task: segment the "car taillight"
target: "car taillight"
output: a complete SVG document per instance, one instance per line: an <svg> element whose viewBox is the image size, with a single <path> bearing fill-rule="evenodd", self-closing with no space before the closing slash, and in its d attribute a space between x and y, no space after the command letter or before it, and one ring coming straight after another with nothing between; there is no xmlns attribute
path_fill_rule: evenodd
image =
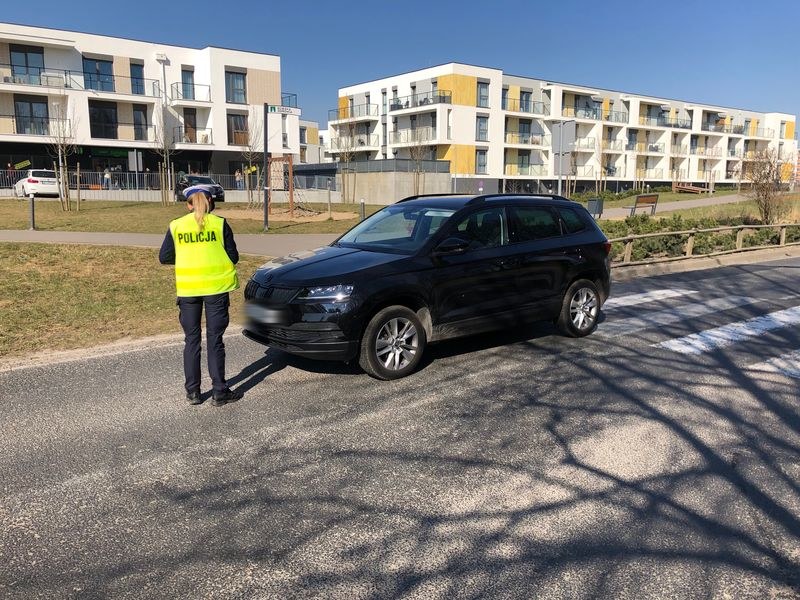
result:
<svg viewBox="0 0 800 600"><path fill-rule="evenodd" d="M612 245L610 241L606 241L605 243L604 241L603 247L605 251L606 255L609 255L611 250Z"/></svg>
<svg viewBox="0 0 800 600"><path fill-rule="evenodd" d="M32 178L28 178L27 181L29 183L37 183L38 185L39 181L37 180Z"/></svg>

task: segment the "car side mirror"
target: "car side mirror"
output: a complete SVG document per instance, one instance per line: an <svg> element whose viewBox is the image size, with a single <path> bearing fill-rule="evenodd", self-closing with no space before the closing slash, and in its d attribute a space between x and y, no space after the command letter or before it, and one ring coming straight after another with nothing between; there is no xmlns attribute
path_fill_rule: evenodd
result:
<svg viewBox="0 0 800 600"><path fill-rule="evenodd" d="M469 246L469 241L462 238L454 237L449 237L442 241L434 250L434 254L440 256L458 254L464 252Z"/></svg>

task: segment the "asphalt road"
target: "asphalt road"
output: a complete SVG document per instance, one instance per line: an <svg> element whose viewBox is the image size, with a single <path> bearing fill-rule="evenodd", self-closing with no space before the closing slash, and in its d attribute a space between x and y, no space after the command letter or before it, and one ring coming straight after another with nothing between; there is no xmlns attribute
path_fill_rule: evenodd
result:
<svg viewBox="0 0 800 600"><path fill-rule="evenodd" d="M392 384L377 382L349 367L295 360L234 335L228 338L228 370L233 384L246 392L243 401L225 407L187 406L181 397L180 342L0 373L0 596L11 598L459 598L616 599L689 598L780 599L800 597L800 307L800 259L654 277L617 284L598 331L585 340L563 339L548 325L502 335L488 335L434 346L422 371Z"/></svg>

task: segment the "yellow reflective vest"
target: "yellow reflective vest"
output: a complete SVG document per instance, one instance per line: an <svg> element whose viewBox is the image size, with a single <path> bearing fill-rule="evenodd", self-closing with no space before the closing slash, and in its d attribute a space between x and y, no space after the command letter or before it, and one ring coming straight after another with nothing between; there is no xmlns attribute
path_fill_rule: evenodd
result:
<svg viewBox="0 0 800 600"><path fill-rule="evenodd" d="M175 248L175 261L176 289L178 297L189 297L213 295L233 291L239 287L237 275L235 267L225 251L223 236L224 219L210 214L205 215L204 227L201 229L198 225L193 212L170 222L170 228Z"/></svg>

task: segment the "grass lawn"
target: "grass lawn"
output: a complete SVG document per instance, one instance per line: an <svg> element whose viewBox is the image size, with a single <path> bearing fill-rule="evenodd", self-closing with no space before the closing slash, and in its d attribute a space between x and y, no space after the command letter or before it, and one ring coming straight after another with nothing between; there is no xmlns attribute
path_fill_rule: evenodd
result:
<svg viewBox="0 0 800 600"><path fill-rule="evenodd" d="M725 196L737 193L736 190L720 190L711 195L705 194L677 193L678 192L652 192L659 195L658 203L676 202ZM609 200L605 200L603 209L624 207L633 205L636 196L629 196L631 197ZM581 203L585 205L586 201Z"/></svg>
<svg viewBox="0 0 800 600"><path fill-rule="evenodd" d="M706 218L725 219L741 217L745 219L760 219L755 200L746 200L741 202L705 207L659 213L660 216L670 217L675 214L680 214L683 218L695 219ZM786 217L783 221L795 223L800 222L800 193L794 193L785 195L783 201L787 206Z"/></svg>
<svg viewBox="0 0 800 600"><path fill-rule="evenodd" d="M158 203L114 201L82 201L81 211L62 212L59 201L37 199L35 205L37 230L64 231L155 233L162 233L166 231L169 221L186 213L185 204L172 204L166 207ZM284 216L276 214L271 216L269 233L343 233L358 222L358 218L331 221L327 220L299 223L280 219ZM0 204L0 229L29 229L29 205L27 200L1 199ZM263 233L263 216L259 211L247 211L245 206L238 204L220 204L218 210L235 213L240 211L249 218L228 217L229 222L235 233ZM358 213L358 205L348 204L331 204L334 212ZM321 213L327 213L327 204L303 204L305 206ZM369 215L383 207L368 205L365 211ZM285 205L275 205L276 211Z"/></svg>
<svg viewBox="0 0 800 600"><path fill-rule="evenodd" d="M0 250L0 357L20 356L47 349L59 350L88 347L125 338L136 338L167 333L180 333L175 296L173 267L159 265L157 250L130 248L65 245L2 243ZM243 255L237 267L241 288L231 294L231 323L241 323L243 312L243 287L250 276L265 259Z"/></svg>

